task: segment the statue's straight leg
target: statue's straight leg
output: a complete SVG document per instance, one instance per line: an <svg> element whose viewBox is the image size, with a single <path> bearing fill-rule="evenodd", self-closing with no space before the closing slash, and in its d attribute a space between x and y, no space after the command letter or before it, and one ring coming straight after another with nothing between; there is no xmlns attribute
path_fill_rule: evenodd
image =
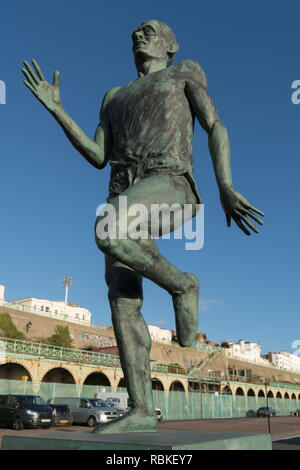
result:
<svg viewBox="0 0 300 470"><path fill-rule="evenodd" d="M124 265L106 254L106 281L109 288L108 295L111 309L113 326L118 345L121 363L127 388L129 395L131 407L141 409L145 415L154 415L154 409L152 391L151 375L149 358L151 346L151 340L148 328L141 313L141 309L143 301L142 277L130 268Z"/></svg>
<svg viewBox="0 0 300 470"><path fill-rule="evenodd" d="M111 310L113 327L118 347L122 367L132 410L129 414L118 420L95 428L94 432L107 433L128 431L151 430L156 428L157 421L153 401L150 362L149 358L151 345L151 340L147 326L141 314L141 308L143 299L142 284L142 277L134 271L106 254L106 281L109 288L108 294Z"/></svg>

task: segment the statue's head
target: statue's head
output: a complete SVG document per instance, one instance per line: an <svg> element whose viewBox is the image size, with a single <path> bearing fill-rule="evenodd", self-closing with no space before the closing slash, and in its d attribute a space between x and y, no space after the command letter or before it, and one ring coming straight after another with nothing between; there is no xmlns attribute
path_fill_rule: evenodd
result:
<svg viewBox="0 0 300 470"><path fill-rule="evenodd" d="M151 59L166 60L166 66L170 66L174 59L175 55L179 48L174 34L170 27L164 23L157 20L151 20L143 22L132 34L133 50L136 64L141 61Z"/></svg>

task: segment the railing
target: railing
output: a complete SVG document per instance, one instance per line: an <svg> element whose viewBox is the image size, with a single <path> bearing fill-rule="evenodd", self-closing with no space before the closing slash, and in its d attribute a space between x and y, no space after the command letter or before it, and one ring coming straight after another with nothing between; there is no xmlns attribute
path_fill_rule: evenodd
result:
<svg viewBox="0 0 300 470"><path fill-rule="evenodd" d="M88 363L111 367L111 366L121 368L119 357L115 355L111 354L81 350L80 349L66 348L35 342L0 337L0 357L4 357L9 353L13 354L34 355L32 356L46 357L50 359L59 359L65 361L71 361L88 364ZM152 371L157 372L171 373L173 374L186 375L186 371L181 367L179 365L153 364Z"/></svg>
<svg viewBox="0 0 300 470"><path fill-rule="evenodd" d="M300 371L298 370L291 370L280 368L276 366L270 362L266 362L262 361L260 362L252 361L246 358L238 356L229 356L228 354L228 358L230 358L234 360L240 360L238 361L249 363L258 366L262 367L266 367L274 369L278 371L283 371L289 373L297 374L300 375Z"/></svg>
<svg viewBox="0 0 300 470"><path fill-rule="evenodd" d="M216 346L209 345L205 343L195 342L194 342L191 347L196 350L206 352L212 354L210 353L223 352L224 354L224 348Z"/></svg>
<svg viewBox="0 0 300 470"><path fill-rule="evenodd" d="M186 376L186 370L182 367L180 365L174 364L166 364L156 363L152 365L151 370L154 372L162 372L166 373L182 375Z"/></svg>
<svg viewBox="0 0 300 470"><path fill-rule="evenodd" d="M32 308L18 303L4 301L0 301L0 306L30 313L38 315L45 316L49 318L53 318L59 320L61 320L83 325L90 326L90 321L74 318L69 316L69 315L61 313L53 313L49 311L43 311ZM99 326L96 327L99 328Z"/></svg>
<svg viewBox="0 0 300 470"><path fill-rule="evenodd" d="M265 381L260 377L248 377L232 375L226 374L228 375L223 374L218 377L196 376L192 376L194 371L191 369L191 374L188 378L189 381L201 382L222 383L222 384L229 383L234 384L241 383L245 385L254 385L265 388ZM271 381L267 379L267 385L268 391L270 388L287 389L292 390L297 393L300 392L300 384L294 384L290 383L282 382Z"/></svg>
<svg viewBox="0 0 300 470"><path fill-rule="evenodd" d="M296 390L300 391L300 384L294 384L283 382L278 382L270 381L269 383L268 381L268 386L276 388L280 388Z"/></svg>
<svg viewBox="0 0 300 470"><path fill-rule="evenodd" d="M83 363L87 363L100 364L106 366L113 366L120 367L120 362L118 357L114 355L98 352L86 351L78 349L58 347L41 343L38 343L20 340L16 340L0 337L1 349L1 356L7 355L7 353L20 354L27 354L58 359Z"/></svg>

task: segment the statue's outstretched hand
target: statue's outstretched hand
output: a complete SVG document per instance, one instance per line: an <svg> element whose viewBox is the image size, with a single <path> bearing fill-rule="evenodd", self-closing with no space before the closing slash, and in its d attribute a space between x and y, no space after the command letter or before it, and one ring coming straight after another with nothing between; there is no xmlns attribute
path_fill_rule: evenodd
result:
<svg viewBox="0 0 300 470"><path fill-rule="evenodd" d="M251 229L256 233L259 233L259 231L255 225L250 221L248 217L250 217L260 225L263 225L263 223L255 214L254 216L253 211L262 216L265 214L253 206L238 192L232 187L227 187L220 192L220 198L223 209L225 213L228 227L231 227L232 218L240 229L247 235L251 234L247 229L242 222L243 222Z"/></svg>
<svg viewBox="0 0 300 470"><path fill-rule="evenodd" d="M59 85L59 77L60 73L57 71L54 72L53 77L53 84L51 85L45 78L37 62L33 58L32 63L36 71L36 75L29 63L25 60L24 64L26 68L22 68L22 71L26 78L24 83L43 105L51 112L55 111L61 105L61 101Z"/></svg>

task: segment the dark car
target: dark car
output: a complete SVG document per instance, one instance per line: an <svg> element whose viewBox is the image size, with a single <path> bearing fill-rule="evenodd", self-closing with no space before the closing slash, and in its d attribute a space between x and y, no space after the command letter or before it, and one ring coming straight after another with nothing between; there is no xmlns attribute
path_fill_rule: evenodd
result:
<svg viewBox="0 0 300 470"><path fill-rule="evenodd" d="M71 412L68 406L66 405L53 405L49 404L53 411L53 424L57 426L62 425L72 426L73 420Z"/></svg>
<svg viewBox="0 0 300 470"><path fill-rule="evenodd" d="M49 428L53 423L53 411L40 396L28 395L0 395L0 426L9 426L15 430L20 430L25 427L42 427Z"/></svg>
<svg viewBox="0 0 300 470"><path fill-rule="evenodd" d="M257 410L257 417L276 417L277 415L277 411L274 409L270 407L262 407Z"/></svg>

